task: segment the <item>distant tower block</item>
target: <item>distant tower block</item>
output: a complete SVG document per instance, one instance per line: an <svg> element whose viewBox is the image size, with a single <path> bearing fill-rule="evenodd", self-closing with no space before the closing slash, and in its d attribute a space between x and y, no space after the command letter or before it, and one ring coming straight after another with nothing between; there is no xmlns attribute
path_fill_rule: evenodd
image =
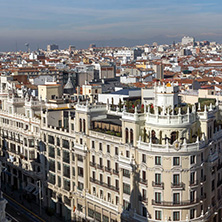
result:
<svg viewBox="0 0 222 222"><path fill-rule="evenodd" d="M47 45L47 51L49 51L58 50L59 48L60 47L56 44L50 44L52 45Z"/></svg>
<svg viewBox="0 0 222 222"><path fill-rule="evenodd" d="M95 48L97 46L95 45L97 44L93 43L89 45L89 48Z"/></svg>

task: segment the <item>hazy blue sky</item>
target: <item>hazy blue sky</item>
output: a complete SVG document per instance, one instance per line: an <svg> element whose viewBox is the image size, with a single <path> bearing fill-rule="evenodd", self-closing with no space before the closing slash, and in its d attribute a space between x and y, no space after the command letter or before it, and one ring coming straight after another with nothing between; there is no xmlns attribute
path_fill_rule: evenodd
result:
<svg viewBox="0 0 222 222"><path fill-rule="evenodd" d="M156 40L163 43L175 40L179 40L183 35L190 35L200 39L206 39L215 40L220 42L222 35L222 0L216 0L141 0L67 0L0 0L0 50L14 50L17 42L18 49L22 49L25 42L30 42L31 48L44 47L49 43L57 43L62 47L68 47L69 44L75 44L78 48L87 47L90 42L95 42L101 45L129 45L129 44L150 42Z"/></svg>

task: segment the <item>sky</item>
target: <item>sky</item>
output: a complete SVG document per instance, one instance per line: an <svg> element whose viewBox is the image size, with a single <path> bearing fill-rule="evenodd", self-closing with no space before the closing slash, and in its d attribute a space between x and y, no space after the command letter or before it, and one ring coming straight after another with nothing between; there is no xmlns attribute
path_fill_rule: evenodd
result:
<svg viewBox="0 0 222 222"><path fill-rule="evenodd" d="M139 44L150 44L156 40L159 44L170 43L180 41L184 35L192 36L199 40L207 40L221 42L222 36L222 0L121 0L29 0L0 0L0 51L19 50L25 50L24 44L29 43L32 50L39 48L46 48L46 45L54 43L59 44L60 48L68 48L69 44L74 45L78 48L87 48L90 43L95 43L99 46L131 46Z"/></svg>

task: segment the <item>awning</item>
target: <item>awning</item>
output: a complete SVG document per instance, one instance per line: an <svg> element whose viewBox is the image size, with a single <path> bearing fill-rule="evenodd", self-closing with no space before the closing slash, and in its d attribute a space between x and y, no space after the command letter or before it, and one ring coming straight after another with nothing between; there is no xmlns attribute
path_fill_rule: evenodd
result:
<svg viewBox="0 0 222 222"><path fill-rule="evenodd" d="M29 185L25 187L25 190L30 193L36 188L34 185L30 184L27 184Z"/></svg>

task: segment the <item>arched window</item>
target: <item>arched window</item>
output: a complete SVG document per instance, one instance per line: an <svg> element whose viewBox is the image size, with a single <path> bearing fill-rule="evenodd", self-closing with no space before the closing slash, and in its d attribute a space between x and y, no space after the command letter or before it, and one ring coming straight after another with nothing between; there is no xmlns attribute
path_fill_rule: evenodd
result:
<svg viewBox="0 0 222 222"><path fill-rule="evenodd" d="M86 133L86 123L84 118L83 121L83 132Z"/></svg>
<svg viewBox="0 0 222 222"><path fill-rule="evenodd" d="M130 143L133 144L133 129L130 129Z"/></svg>
<svg viewBox="0 0 222 222"><path fill-rule="evenodd" d="M169 143L173 144L174 142L175 140L176 142L177 136L177 131L176 133L175 131L171 133L171 142Z"/></svg>
<svg viewBox="0 0 222 222"><path fill-rule="evenodd" d="M151 140L153 144L156 144L157 140L156 135L156 133L153 129L151 132Z"/></svg>
<svg viewBox="0 0 222 222"><path fill-rule="evenodd" d="M80 117L79 122L79 131L82 132L82 119Z"/></svg>
<svg viewBox="0 0 222 222"><path fill-rule="evenodd" d="M125 131L125 142L128 143L128 137L129 139L128 132L128 128L126 128Z"/></svg>

